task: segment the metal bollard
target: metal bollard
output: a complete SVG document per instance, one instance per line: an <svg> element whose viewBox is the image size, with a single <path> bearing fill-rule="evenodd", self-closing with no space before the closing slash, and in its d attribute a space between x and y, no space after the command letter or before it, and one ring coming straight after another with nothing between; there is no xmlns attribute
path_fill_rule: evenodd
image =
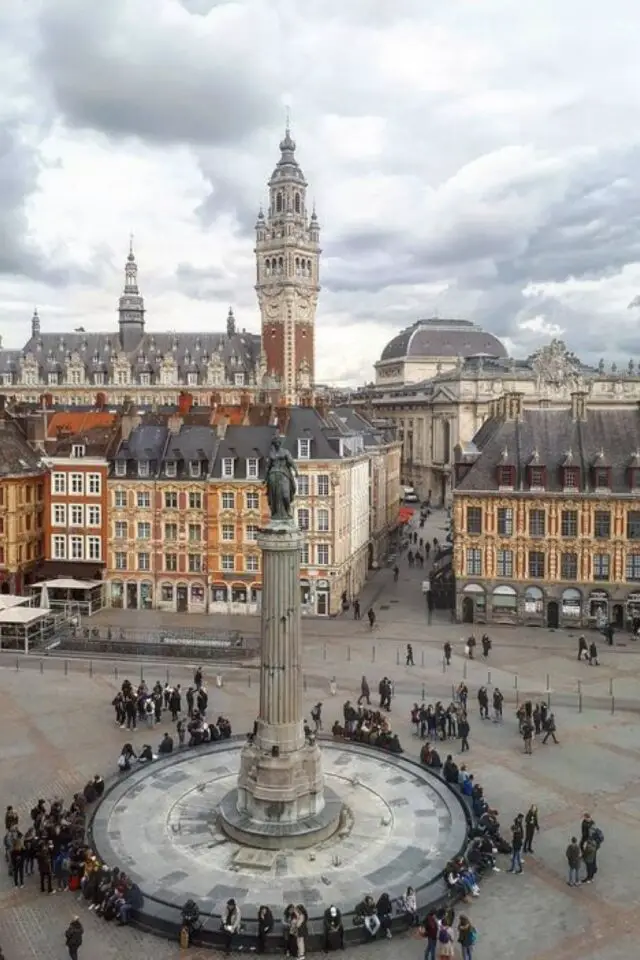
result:
<svg viewBox="0 0 640 960"><path fill-rule="evenodd" d="M350 644L347 648L347 661L350 662L351 660L351 649Z"/></svg>
<svg viewBox="0 0 640 960"><path fill-rule="evenodd" d="M422 686L421 699L423 703L425 700L425 686L424 683Z"/></svg>
<svg viewBox="0 0 640 960"><path fill-rule="evenodd" d="M140 682L143 683L144 681L144 669L142 664L141 663L140 670Z"/></svg>
<svg viewBox="0 0 640 960"><path fill-rule="evenodd" d="M611 714L613 715L615 712L615 698L613 695L611 698Z"/></svg>
<svg viewBox="0 0 640 960"><path fill-rule="evenodd" d="M326 661L327 657L327 647L325 643L323 646L323 660Z"/></svg>
<svg viewBox="0 0 640 960"><path fill-rule="evenodd" d="M609 693L612 698L614 695L614 681L612 677L611 677L609 681Z"/></svg>
<svg viewBox="0 0 640 960"><path fill-rule="evenodd" d="M248 675L248 686L250 689L252 681L251 678L251 672L249 672Z"/></svg>
<svg viewBox="0 0 640 960"><path fill-rule="evenodd" d="M303 675L303 688L306 693L307 690L307 679L306 675Z"/></svg>
<svg viewBox="0 0 640 960"><path fill-rule="evenodd" d="M169 684L170 680L170 669L168 665L166 667L166 683Z"/></svg>
<svg viewBox="0 0 640 960"><path fill-rule="evenodd" d="M550 675L548 674L546 674L546 690L549 691L550 689Z"/></svg>
<svg viewBox="0 0 640 960"><path fill-rule="evenodd" d="M487 679L487 685L490 686L492 685L492 679L491 670L488 670Z"/></svg>
<svg viewBox="0 0 640 960"><path fill-rule="evenodd" d="M451 695L452 702L456 700L456 694L455 685L454 686L453 682L451 688L452 696Z"/></svg>
<svg viewBox="0 0 640 960"><path fill-rule="evenodd" d="M446 660L446 659L443 655L442 664L442 670L443 674L446 674L447 667Z"/></svg>
<svg viewBox="0 0 640 960"><path fill-rule="evenodd" d="M65 659L64 664L64 675L67 676L68 674L68 660Z"/></svg>
<svg viewBox="0 0 640 960"><path fill-rule="evenodd" d="M514 675L514 689L518 689L518 674Z"/></svg>
<svg viewBox="0 0 640 960"><path fill-rule="evenodd" d="M399 665L400 663L400 653L399 648L397 648L396 653L396 664Z"/></svg>
<svg viewBox="0 0 640 960"><path fill-rule="evenodd" d="M44 663L43 659L40 659L39 664L40 662L40 673L43 674L44 670Z"/></svg>
<svg viewBox="0 0 640 960"><path fill-rule="evenodd" d="M375 646L372 646L372 663L374 663L376 658L376 650Z"/></svg>
<svg viewBox="0 0 640 960"><path fill-rule="evenodd" d="M92 661L89 661L89 676L92 677L93 675L93 665Z"/></svg>
<svg viewBox="0 0 640 960"><path fill-rule="evenodd" d="M16 658L16 671L19 671L20 669L20 663L19 658Z"/></svg>
<svg viewBox="0 0 640 960"><path fill-rule="evenodd" d="M463 664L463 679L467 680L467 661L465 660Z"/></svg>
<svg viewBox="0 0 640 960"><path fill-rule="evenodd" d="M425 665L424 649L421 652L421 667L424 667Z"/></svg>
<svg viewBox="0 0 640 960"><path fill-rule="evenodd" d="M582 691L581 682L582 681L578 680L578 707L579 713L582 713Z"/></svg>

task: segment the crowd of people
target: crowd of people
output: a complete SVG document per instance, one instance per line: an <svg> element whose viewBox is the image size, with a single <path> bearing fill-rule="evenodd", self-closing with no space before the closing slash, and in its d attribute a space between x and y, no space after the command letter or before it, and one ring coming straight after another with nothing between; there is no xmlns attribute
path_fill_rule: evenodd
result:
<svg viewBox="0 0 640 960"><path fill-rule="evenodd" d="M347 739L363 743L383 749L395 754L402 754L403 750L397 734L392 732L389 718L383 711L389 712L391 708L391 700L393 687L391 681L385 676L379 683L380 704L378 709L371 708L370 689L365 676L362 676L361 693L355 704L348 700L343 704L343 723L336 719L331 730L332 736L337 739ZM365 699L367 706L363 706Z"/></svg>
<svg viewBox="0 0 640 960"><path fill-rule="evenodd" d="M119 868L102 864L86 842L86 822L89 809L104 794L105 782L101 775L95 775L80 792L75 793L68 806L61 797L47 800L40 798L30 811L29 823L23 824L19 813L10 805L6 808L4 846L7 868L16 888L22 888L36 875L39 879L40 893L52 896L57 893L75 892L89 902L89 909L108 922L114 920L120 925L128 924L132 911L139 908L143 897L139 889ZM76 960L83 941L83 924L76 916L65 932L65 942L71 960Z"/></svg>
<svg viewBox="0 0 640 960"><path fill-rule="evenodd" d="M128 679L124 680L120 690L112 702L115 712L115 722L122 729L135 730L139 723L146 723L147 728L152 729L163 721L163 713L171 713L171 722L175 723L175 737L166 730L155 751L150 744L144 744L138 753L129 741L124 744L118 759L118 767L121 772L129 771L134 760L140 763L151 762L159 757L171 754L175 748L192 747L231 738L232 730L229 719L221 715L212 723L207 717L209 700L207 691L203 684L202 669L195 670L193 686L189 686L185 694L186 710L183 715L182 692L179 684L174 687L167 683L163 686L158 680L151 690L143 680L135 689Z"/></svg>

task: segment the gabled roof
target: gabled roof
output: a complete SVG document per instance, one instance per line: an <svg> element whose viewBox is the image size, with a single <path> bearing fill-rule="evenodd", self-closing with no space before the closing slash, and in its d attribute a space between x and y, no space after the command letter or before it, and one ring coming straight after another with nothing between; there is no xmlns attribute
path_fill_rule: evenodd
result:
<svg viewBox="0 0 640 960"><path fill-rule="evenodd" d="M72 436L77 436L84 432L97 428L110 428L115 422L118 414L108 411L84 410L78 411L73 410L55 411L50 417L47 426L47 438L56 438L62 433Z"/></svg>

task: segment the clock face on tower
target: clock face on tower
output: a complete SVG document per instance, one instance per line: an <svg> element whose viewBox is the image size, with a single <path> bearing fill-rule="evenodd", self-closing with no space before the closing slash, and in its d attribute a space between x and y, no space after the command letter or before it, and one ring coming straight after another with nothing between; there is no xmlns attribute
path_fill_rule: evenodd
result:
<svg viewBox="0 0 640 960"><path fill-rule="evenodd" d="M270 317L277 317L279 313L279 303L271 303L267 304L266 309L267 315Z"/></svg>

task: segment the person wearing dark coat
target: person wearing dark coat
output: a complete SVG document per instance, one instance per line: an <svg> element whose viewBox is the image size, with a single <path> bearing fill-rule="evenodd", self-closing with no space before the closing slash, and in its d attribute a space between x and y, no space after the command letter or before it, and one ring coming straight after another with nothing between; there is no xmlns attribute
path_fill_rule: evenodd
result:
<svg viewBox="0 0 640 960"><path fill-rule="evenodd" d="M535 833L539 831L538 809L536 805L532 805L525 816L524 824L525 826L525 839L523 849L523 853L533 853L532 843Z"/></svg>
<svg viewBox="0 0 640 960"><path fill-rule="evenodd" d="M382 893L376 904L376 913L380 921L380 930L389 940L391 937L391 926L393 911L392 903L387 892Z"/></svg>
<svg viewBox="0 0 640 960"><path fill-rule="evenodd" d="M595 641L592 641L589 647L589 665L599 665L597 646L596 647Z"/></svg>
<svg viewBox="0 0 640 960"><path fill-rule="evenodd" d="M52 877L53 867L52 863L53 847L53 843L50 843L42 845L38 853L38 866L40 877L40 889L43 894L45 891L45 883L46 881L48 894L52 894Z"/></svg>
<svg viewBox="0 0 640 960"><path fill-rule="evenodd" d="M65 933L65 938L67 949L69 954L70 960L78 960L78 951L83 941L83 927L81 922L77 916L71 922Z"/></svg>
<svg viewBox="0 0 640 960"><path fill-rule="evenodd" d="M344 930L341 913L340 909L332 905L325 910L323 922L324 938L324 949L325 953L337 948L344 949Z"/></svg>
<svg viewBox="0 0 640 960"><path fill-rule="evenodd" d="M274 918L272 912L268 906L263 905L259 907L258 916L257 949L259 953L267 953L267 938L273 929L274 925Z"/></svg>
<svg viewBox="0 0 640 960"><path fill-rule="evenodd" d="M578 660L588 660L588 647L587 642L584 636L580 636L578 642Z"/></svg>

